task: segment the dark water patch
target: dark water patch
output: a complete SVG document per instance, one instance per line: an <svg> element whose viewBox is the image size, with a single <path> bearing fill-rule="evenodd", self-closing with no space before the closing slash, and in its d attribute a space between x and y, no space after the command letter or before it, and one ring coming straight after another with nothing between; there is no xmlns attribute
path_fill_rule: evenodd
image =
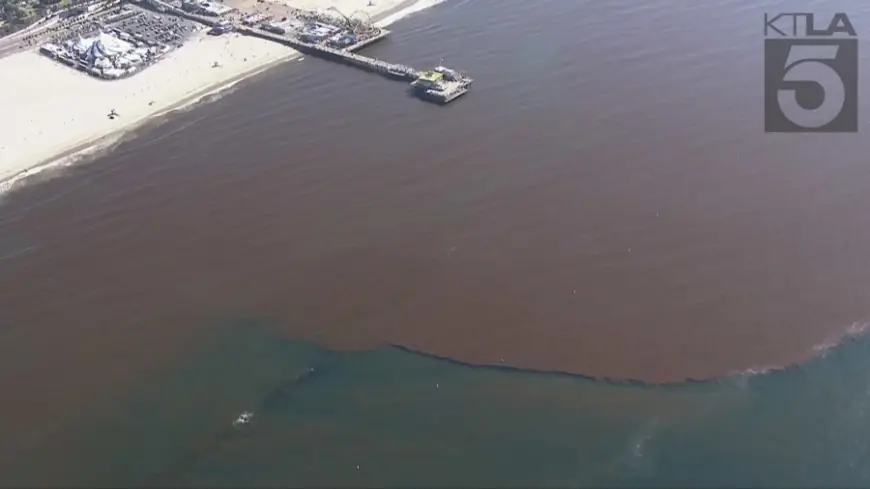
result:
<svg viewBox="0 0 870 489"><path fill-rule="evenodd" d="M306 378L305 372L325 354L311 345L302 342L291 345L284 345L265 333L243 335L230 328L222 328L197 347L201 353L193 361L184 363L160 384L146 385L131 398L100 411L102 418L99 430L83 439L85 450L72 452L68 466L72 469L89 464L77 459L104 460L104 467L88 475L86 484L109 485L119 478L148 484L161 480L166 470L171 474L183 469L210 451L226 449L226 445L234 443L242 434L233 428L231 423L242 411L257 410L269 399L269 394ZM119 452L119 441L125 446L128 439L134 449ZM259 365L251 365L253 359Z"/></svg>
<svg viewBox="0 0 870 489"><path fill-rule="evenodd" d="M681 487L745 486L784 487L852 487L870 482L870 463L867 458L870 432L864 413L870 405L870 338L850 339L823 357L776 372L754 375L745 383L727 379L660 386L615 384L597 379L487 367L475 368L391 347L362 351L330 351L306 342L287 340L250 321L214 329L192 356L180 362L161 377L150 380L134 397L118 404L114 416L97 423L69 449L79 470L71 480L96 485L215 487L374 487L558 487L631 485ZM254 422L240 430L231 423L241 411L254 411Z"/></svg>

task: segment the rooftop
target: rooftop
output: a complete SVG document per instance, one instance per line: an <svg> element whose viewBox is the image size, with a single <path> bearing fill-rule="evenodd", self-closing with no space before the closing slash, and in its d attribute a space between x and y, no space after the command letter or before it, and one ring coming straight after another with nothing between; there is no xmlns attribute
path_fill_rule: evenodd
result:
<svg viewBox="0 0 870 489"><path fill-rule="evenodd" d="M423 81L430 82L438 82L442 80L444 76L443 73L438 72L434 71L428 71L420 74L419 79Z"/></svg>

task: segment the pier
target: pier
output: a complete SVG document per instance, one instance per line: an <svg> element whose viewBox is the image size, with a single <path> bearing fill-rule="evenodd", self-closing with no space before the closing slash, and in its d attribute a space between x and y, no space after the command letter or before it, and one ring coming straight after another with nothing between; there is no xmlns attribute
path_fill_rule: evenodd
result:
<svg viewBox="0 0 870 489"><path fill-rule="evenodd" d="M252 27L244 26L239 26L234 29L240 33L284 44L305 54L314 56L338 62L383 75L389 78L411 82L419 77L420 71L406 65L391 63L374 58L363 56L354 52L361 48L386 38L389 34L389 30L379 29L379 33L372 37L343 49L338 49L319 44L305 42L295 37L277 34Z"/></svg>
<svg viewBox="0 0 870 489"><path fill-rule="evenodd" d="M267 30L267 24L262 22L256 25L247 25L243 22L229 21L220 17L207 16L188 11L166 3L161 0L144 0L158 10L185 18L223 31L231 31L283 44L307 55L334 61L393 79L411 83L411 89L423 99L438 103L445 104L468 92L473 80L455 71L439 66L433 71L422 71L403 64L392 63L358 54L358 50L386 38L390 31L351 19L343 14L345 26L338 26L341 20L316 13L298 10L298 18L330 25L339 29L339 34L352 36L356 42L339 47L331 46L321 40L310 42L303 39L305 35L295 31L280 33ZM437 75L438 81L423 83L419 82L434 74Z"/></svg>
<svg viewBox="0 0 870 489"><path fill-rule="evenodd" d="M315 12L292 7L286 8L280 21L272 21L271 15L260 12L246 15L235 8L200 0L181 0L180 6L161 0L128 0L139 5L119 7L114 16L106 9L100 18L90 20L95 33L86 39L79 34L77 42L73 37L42 44L39 51L49 57L103 79L112 80L131 76L161 59L182 36L174 26L171 33L168 26L188 25L186 32L193 32L195 23L210 28L209 34L218 35L233 32L285 45L303 54L336 62L408 83L410 91L421 99L445 105L468 92L473 79L457 71L441 66L425 71L401 63L393 63L359 54L358 50L385 39L391 31L374 25L371 20L348 17L333 7L340 17L324 12ZM147 23L152 16L158 28L142 31L140 24ZM104 53L105 44L117 47L115 56L109 56ZM116 55L123 50L124 56Z"/></svg>

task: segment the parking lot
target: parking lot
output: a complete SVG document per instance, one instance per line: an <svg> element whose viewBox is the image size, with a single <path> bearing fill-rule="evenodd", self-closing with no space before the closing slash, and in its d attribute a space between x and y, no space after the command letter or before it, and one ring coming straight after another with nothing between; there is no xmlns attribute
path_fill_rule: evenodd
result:
<svg viewBox="0 0 870 489"><path fill-rule="evenodd" d="M123 33L120 37L124 38L126 34L151 45L161 44L172 45L179 45L192 33L200 27L190 21L176 17L143 11L138 11L135 16L109 25Z"/></svg>

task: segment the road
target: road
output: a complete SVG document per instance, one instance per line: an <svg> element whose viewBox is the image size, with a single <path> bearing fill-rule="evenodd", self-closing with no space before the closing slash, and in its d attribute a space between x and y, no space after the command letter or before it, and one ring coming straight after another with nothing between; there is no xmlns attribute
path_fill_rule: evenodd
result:
<svg viewBox="0 0 870 489"><path fill-rule="evenodd" d="M63 21L59 16L60 13L56 13L51 16L40 20L21 30L4 37L0 38L0 57L7 56L19 52L35 48L42 43L47 35L56 33L52 28L59 28ZM83 23L104 12L113 6L108 5L104 8L93 12L87 12L76 18L68 20L67 27Z"/></svg>

